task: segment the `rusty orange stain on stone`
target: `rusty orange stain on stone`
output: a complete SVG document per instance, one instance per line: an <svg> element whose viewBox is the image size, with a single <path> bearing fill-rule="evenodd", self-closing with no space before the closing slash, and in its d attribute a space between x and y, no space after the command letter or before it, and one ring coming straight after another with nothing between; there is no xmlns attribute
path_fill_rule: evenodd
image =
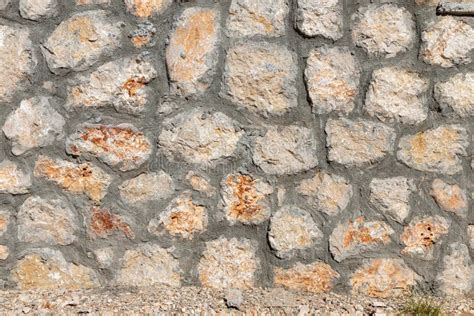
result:
<svg viewBox="0 0 474 316"><path fill-rule="evenodd" d="M73 34L77 35L81 43L87 43L91 45L97 40L97 33L95 28L90 18L85 16L77 17L68 24L68 31Z"/></svg>
<svg viewBox="0 0 474 316"><path fill-rule="evenodd" d="M276 268L275 270L274 283L293 290L301 290L314 293L326 293L331 290L336 279L339 278L339 274L328 265L319 261L318 263L306 265L298 264L293 268L288 269Z"/></svg>
<svg viewBox="0 0 474 316"><path fill-rule="evenodd" d="M143 18L149 17L155 13L159 12L159 11L163 10L164 5L166 0L132 0L133 11L134 15L138 17Z"/></svg>
<svg viewBox="0 0 474 316"><path fill-rule="evenodd" d="M355 243L360 244L374 244L378 243L382 240L383 243L386 243L390 241L389 234L385 234L382 236L378 236L374 238L371 233L378 230L379 228L383 228L381 224L375 223L376 227L369 227L365 226L357 227L364 224L364 217L360 216L361 217L356 218L354 222L350 222L348 228L345 233L343 242L343 246L347 248L348 247Z"/></svg>
<svg viewBox="0 0 474 316"><path fill-rule="evenodd" d="M129 96L131 97L135 96L138 91L145 86L145 83L144 78L130 78L122 85L122 89L126 90L127 91Z"/></svg>
<svg viewBox="0 0 474 316"><path fill-rule="evenodd" d="M229 215L237 219L252 220L256 215L257 217L262 210L262 206L257 203L262 199L262 195L256 192L255 184L255 180L251 177L247 175L238 175L237 177L233 176L229 176L226 180L226 184L233 189L234 195L237 201L233 202L230 208Z"/></svg>
<svg viewBox="0 0 474 316"><path fill-rule="evenodd" d="M150 36L146 36L136 35L131 38L132 43L135 47L140 48L145 45L149 43L151 38Z"/></svg>
<svg viewBox="0 0 474 316"><path fill-rule="evenodd" d="M111 234L115 231L121 231L126 237L130 239L134 239L135 235L132 230L130 226L126 223L118 216L109 212L109 211L105 209L101 209L97 207L93 207L90 225L90 229L96 236L101 238L105 238Z"/></svg>

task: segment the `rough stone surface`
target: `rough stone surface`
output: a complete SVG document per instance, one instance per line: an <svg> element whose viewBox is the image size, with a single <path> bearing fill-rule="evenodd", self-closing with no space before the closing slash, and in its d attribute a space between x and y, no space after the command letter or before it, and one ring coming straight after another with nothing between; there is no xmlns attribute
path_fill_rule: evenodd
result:
<svg viewBox="0 0 474 316"><path fill-rule="evenodd" d="M121 199L130 205L138 203L142 204L147 202L166 199L172 195L175 189L173 180L168 174L163 171L143 174L129 180L124 181L119 187L119 191Z"/></svg>
<svg viewBox="0 0 474 316"><path fill-rule="evenodd" d="M299 31L306 36L310 37L321 36L336 41L343 37L343 2L339 0L297 0L296 21L296 26Z"/></svg>
<svg viewBox="0 0 474 316"><path fill-rule="evenodd" d="M55 17L58 13L58 0L19 0L19 8L20 14L23 18L31 20L37 21L41 19Z"/></svg>
<svg viewBox="0 0 474 316"><path fill-rule="evenodd" d="M468 229L468 238L470 242L469 242L471 250L472 249L474 249L474 225L469 225L467 231Z"/></svg>
<svg viewBox="0 0 474 316"><path fill-rule="evenodd" d="M208 197L211 197L216 194L216 190L210 183L208 178L197 173L193 171L191 171L186 175L186 179L194 190L200 192L204 194Z"/></svg>
<svg viewBox="0 0 474 316"><path fill-rule="evenodd" d="M96 249L94 252L95 257L98 263L99 267L103 269L111 266L113 262L114 258L114 252L113 248L109 247L105 247L105 248Z"/></svg>
<svg viewBox="0 0 474 316"><path fill-rule="evenodd" d="M147 21L138 24L136 29L129 33L129 37L133 45L138 48L147 47L147 48L154 47L156 44L157 40L156 36L158 32L157 28L149 21Z"/></svg>
<svg viewBox="0 0 474 316"><path fill-rule="evenodd" d="M27 193L32 184L31 178L30 174L24 171L18 167L18 165L8 160L5 160L0 163L0 193L21 194Z"/></svg>
<svg viewBox="0 0 474 316"><path fill-rule="evenodd" d="M145 18L149 18L155 15L163 13L173 2L172 0L124 0L125 4L128 11L129 12L137 17L145 19Z"/></svg>
<svg viewBox="0 0 474 316"><path fill-rule="evenodd" d="M466 73L460 73L453 76L443 82L439 82L435 84L434 93L435 98L443 111L451 110L461 117L470 117L474 116L474 72L470 72Z"/></svg>
<svg viewBox="0 0 474 316"><path fill-rule="evenodd" d="M0 246L0 260L6 260L9 256L9 248L7 246L1 245Z"/></svg>
<svg viewBox="0 0 474 316"><path fill-rule="evenodd" d="M128 223L128 220L119 215L110 212L110 210L97 207L93 207L90 216L87 220L88 235L93 239L98 238L107 238L115 233L122 235L129 239L134 239L135 235L132 229Z"/></svg>
<svg viewBox="0 0 474 316"><path fill-rule="evenodd" d="M5 10L10 4L11 0L0 0L0 10Z"/></svg>
<svg viewBox="0 0 474 316"><path fill-rule="evenodd" d="M11 222L12 217L11 216L10 211L9 211L6 209L0 209L0 237L4 236L8 230L8 228Z"/></svg>
<svg viewBox="0 0 474 316"><path fill-rule="evenodd" d="M435 179L432 184L430 193L440 208L447 212L450 212L462 217L466 217L467 215L469 205L468 204L468 199L466 191L462 189L459 185L455 184L451 184L447 183L440 179Z"/></svg>
<svg viewBox="0 0 474 316"><path fill-rule="evenodd" d="M468 247L461 243L457 242L450 245L448 249L448 253L443 260L443 270L437 275L437 281L441 284L440 289L443 294L451 296L465 295L470 293L474 287L474 266L470 257Z"/></svg>
<svg viewBox="0 0 474 316"><path fill-rule="evenodd" d="M228 289L225 294L225 302L227 307L240 309L241 305L242 305L243 299L242 291L238 289Z"/></svg>
<svg viewBox="0 0 474 316"><path fill-rule="evenodd" d="M75 0L76 5L80 6L85 5L109 5L111 1L112 0Z"/></svg>

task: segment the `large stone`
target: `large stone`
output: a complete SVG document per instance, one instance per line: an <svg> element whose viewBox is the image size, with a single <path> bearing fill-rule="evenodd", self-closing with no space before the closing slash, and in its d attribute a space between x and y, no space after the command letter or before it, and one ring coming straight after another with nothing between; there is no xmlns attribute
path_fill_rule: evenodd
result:
<svg viewBox="0 0 474 316"><path fill-rule="evenodd" d="M296 28L304 35L310 37L321 36L336 41L343 37L343 2L340 0L297 0L296 19Z"/></svg>
<svg viewBox="0 0 474 316"><path fill-rule="evenodd" d="M462 117L470 117L474 116L474 72L469 72L467 73L460 73L451 77L446 81L436 83L434 89L434 96L443 111L450 110L454 111L458 115Z"/></svg>
<svg viewBox="0 0 474 316"><path fill-rule="evenodd" d="M330 292L338 279L341 276L327 264L319 261L313 263L304 265L298 262L292 267L288 269L278 268L274 268L274 284L277 286L281 286L291 290L311 292L317 294Z"/></svg>
<svg viewBox="0 0 474 316"><path fill-rule="evenodd" d="M57 159L53 159L46 156L40 155L35 163L34 176L44 178L54 183L60 187L70 192L77 194L84 194L94 201L98 202L107 194L107 190L112 181L113 178L101 169L89 163L76 164L68 161Z"/></svg>
<svg viewBox="0 0 474 316"><path fill-rule="evenodd" d="M339 262L347 258L369 252L378 250L392 242L390 237L394 232L393 230L389 225L382 221L367 221L363 216L359 216L355 220L340 224L333 231L329 239L329 248L335 260Z"/></svg>
<svg viewBox="0 0 474 316"><path fill-rule="evenodd" d="M200 110L192 110L191 112L183 113L164 121L163 128L159 137L159 148L171 159L180 157L189 163L207 165L212 165L223 159L233 156L240 139L245 132L237 130L236 122L220 112L206 113Z"/></svg>
<svg viewBox="0 0 474 316"><path fill-rule="evenodd" d="M462 156L467 156L468 138L468 133L463 127L455 125L443 125L438 127L420 132L414 135L407 135L402 137L399 142L397 155L398 159L408 166L419 171L440 173L452 175L462 171Z"/></svg>
<svg viewBox="0 0 474 316"><path fill-rule="evenodd" d="M221 194L225 217L232 225L238 222L245 224L259 224L269 219L271 212L271 203L270 196L273 192L273 187L266 182L252 176L239 173L234 173L227 176L222 180L221 187L222 187Z"/></svg>
<svg viewBox="0 0 474 316"><path fill-rule="evenodd" d="M429 87L429 80L414 71L397 67L387 67L375 70L372 74L372 79L366 95L365 105L364 109L369 115L377 117L380 120L386 122L397 122L407 124L416 124L420 123L426 119L428 114L427 97L426 93Z"/></svg>
<svg viewBox="0 0 474 316"><path fill-rule="evenodd" d="M312 50L307 60L307 66L304 73L308 91L312 106L318 114L326 114L334 111L341 112L346 114L352 111L355 105L355 100L358 94L360 74L360 65L349 49L345 47L324 47Z"/></svg>
<svg viewBox="0 0 474 316"><path fill-rule="evenodd" d="M128 12L140 18L149 18L156 15L163 13L173 2L173 0L124 0Z"/></svg>
<svg viewBox="0 0 474 316"><path fill-rule="evenodd" d="M19 11L21 16L26 19L37 21L43 19L50 18L58 15L59 11L58 10L58 0L19 0Z"/></svg>
<svg viewBox="0 0 474 316"><path fill-rule="evenodd" d="M466 64L471 62L470 51L474 49L474 29L467 23L450 16L446 16L438 18L424 29L421 35L422 43L420 50L420 58L426 63L443 67L451 67L457 65Z"/></svg>
<svg viewBox="0 0 474 316"><path fill-rule="evenodd" d="M469 205L468 204L468 199L466 191L456 184L451 184L447 183L440 179L435 179L432 184L430 193L440 208L447 212L450 212L462 217L466 217L467 215Z"/></svg>
<svg viewBox="0 0 474 316"><path fill-rule="evenodd" d="M203 253L198 266L199 279L202 286L219 289L226 288L248 289L255 286L256 278L256 272L260 266L260 262L256 255L256 248L255 243L247 239L237 239L235 238L229 239L223 237L206 243L206 248Z"/></svg>
<svg viewBox="0 0 474 316"><path fill-rule="evenodd" d="M30 174L18 168L17 164L14 163L8 160L5 160L0 163L0 193L21 194L27 193L32 184Z"/></svg>
<svg viewBox="0 0 474 316"><path fill-rule="evenodd" d="M323 234L307 211L298 208L294 206L284 206L272 215L268 233L268 238L271 248L276 251L276 255L280 258L289 258L299 250L303 250L311 247L320 242L323 236Z"/></svg>
<svg viewBox="0 0 474 316"><path fill-rule="evenodd" d="M124 181L119 187L119 191L121 199L130 205L147 203L151 201L163 200L169 197L173 194L175 189L173 180L168 174L163 171L159 171L158 173L155 172L143 174L129 180Z"/></svg>
<svg viewBox="0 0 474 316"><path fill-rule="evenodd" d="M216 194L216 189L210 184L210 180L205 176L200 174L193 171L191 171L186 175L186 179L192 188L194 190L204 194L208 197L211 197Z"/></svg>
<svg viewBox="0 0 474 316"><path fill-rule="evenodd" d="M297 91L296 87L297 69L297 62L296 55L285 46L280 44L257 41L247 41L232 46L227 52L221 95L227 98L236 104L252 112L258 113L264 116L271 114L280 115L297 106Z"/></svg>
<svg viewBox="0 0 474 316"><path fill-rule="evenodd" d="M122 171L127 171L139 168L143 164L149 159L153 150L152 144L145 135L132 125L128 124L120 124L115 126L109 125L86 124L85 123L77 127L76 132L69 136L66 142L66 149L67 153L77 156L90 155L96 157L103 162Z"/></svg>
<svg viewBox="0 0 474 316"><path fill-rule="evenodd" d="M68 245L77 240L77 233L79 229L78 220L75 211L68 205L67 201L62 198L50 199L45 199L38 196L31 196L20 206L17 216L18 239L22 242L35 243L44 243L50 245Z"/></svg>
<svg viewBox="0 0 474 316"><path fill-rule="evenodd" d="M44 56L50 69L53 73L60 74L72 71L82 71L87 69L98 62L102 58L106 56L110 56L116 48L120 47L121 35L121 31L120 24L111 12L100 10L93 10L91 11L79 12L63 22L56 28L43 45L42 50Z"/></svg>
<svg viewBox="0 0 474 316"><path fill-rule="evenodd" d="M6 234L11 223L13 218L11 215L11 213L8 209L0 208L0 237L1 237Z"/></svg>
<svg viewBox="0 0 474 316"><path fill-rule="evenodd" d="M416 25L412 15L406 8L391 4L374 4L361 8L351 17L354 21L352 29L352 38L355 44L365 50L370 57L382 57L389 58L405 52L412 48L417 37L416 32Z"/></svg>
<svg viewBox="0 0 474 316"><path fill-rule="evenodd" d="M86 220L88 222L87 225L89 235L94 239L97 238L107 238L115 233L122 235L129 239L134 239L135 235L127 219L119 215L112 213L107 209L97 207L93 207L91 213Z"/></svg>
<svg viewBox="0 0 474 316"><path fill-rule="evenodd" d="M393 151L396 134L394 129L383 124L371 121L359 119L353 121L343 118L339 119L329 119L326 125L325 129L327 136L327 147L329 148L328 159L331 163L333 161L348 166L358 166L377 163Z"/></svg>
<svg viewBox="0 0 474 316"><path fill-rule="evenodd" d="M440 289L443 294L454 297L470 294L474 288L474 267L470 256L468 247L461 243L457 242L450 245L449 244L448 253L443 260L443 270L437 275L437 280L440 284Z"/></svg>
<svg viewBox="0 0 474 316"><path fill-rule="evenodd" d="M220 15L219 11L212 9L194 7L185 10L176 23L175 29L170 36L169 43L166 50L166 61L169 78L171 82L171 89L172 93L182 95L200 94L206 91L210 86L216 72L216 66L219 58L220 26Z"/></svg>
<svg viewBox="0 0 474 316"><path fill-rule="evenodd" d="M255 140L252 157L255 164L268 174L275 174L279 175L286 174L295 174L313 168L318 165L316 146L316 140L312 130L308 128L296 125L288 126L269 126L264 136L258 136Z"/></svg>
<svg viewBox="0 0 474 316"><path fill-rule="evenodd" d="M31 149L39 147L45 147L51 145L56 141L63 139L64 135L63 131L65 123L65 119L52 107L48 98L41 96L23 100L18 108L9 114L2 129L8 139L12 140L12 153L15 155L20 155Z"/></svg>

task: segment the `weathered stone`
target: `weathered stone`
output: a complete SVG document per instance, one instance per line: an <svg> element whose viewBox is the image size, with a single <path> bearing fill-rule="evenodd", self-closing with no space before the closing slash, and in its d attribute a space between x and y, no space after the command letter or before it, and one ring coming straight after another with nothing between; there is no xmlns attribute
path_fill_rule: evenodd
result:
<svg viewBox="0 0 474 316"><path fill-rule="evenodd" d="M35 249L27 254L20 260L16 264L11 273L13 281L17 283L18 288L22 291L36 289L67 289L72 290L84 288L92 288L100 286L96 273L88 267L78 264L67 262L60 251L51 249Z"/></svg>
<svg viewBox="0 0 474 316"><path fill-rule="evenodd" d="M124 181L119 187L119 192L122 200L131 205L138 203L142 204L147 202L166 199L172 195L175 189L173 180L168 174L163 171L143 174L129 180Z"/></svg>
<svg viewBox="0 0 474 316"><path fill-rule="evenodd" d="M122 216L111 213L108 209L105 209L97 207L93 207L89 219L87 219L88 223L87 227L89 235L93 238L107 238L117 232L129 239L134 239L135 235L127 220L122 217Z"/></svg>
<svg viewBox="0 0 474 316"><path fill-rule="evenodd" d="M462 163L461 156L467 156L466 150L468 145L468 135L466 129L456 125L444 125L436 128L423 131L413 135L403 136L399 141L397 157L405 164L412 168L420 171L441 173L451 175L455 174L462 171Z"/></svg>
<svg viewBox="0 0 474 316"><path fill-rule="evenodd" d="M94 250L94 254L100 268L107 268L111 266L114 260L114 255L115 257L114 251L112 247L104 247L106 248L102 248Z"/></svg>
<svg viewBox="0 0 474 316"><path fill-rule="evenodd" d="M176 23L174 32L170 35L169 45L166 50L166 61L169 78L171 82L171 89L172 93L182 95L200 94L206 91L210 86L216 72L216 68L219 53L218 46L220 39L220 15L219 11L212 9L194 7L185 10Z"/></svg>
<svg viewBox="0 0 474 316"><path fill-rule="evenodd" d="M467 246L457 242L450 245L448 249L449 253L443 258L443 270L437 275L437 280L440 284L440 290L444 295L453 296L462 296L471 293L474 287L474 266L472 263Z"/></svg>
<svg viewBox="0 0 474 316"><path fill-rule="evenodd" d="M11 212L6 209L0 209L0 237L2 237L8 230L8 228L11 222L11 218L12 218L10 213Z"/></svg>
<svg viewBox="0 0 474 316"><path fill-rule="evenodd" d="M271 37L277 37L285 34L285 21L289 11L288 0L232 0L229 10L229 15L226 23L228 36L236 38L249 37L260 35Z"/></svg>
<svg viewBox="0 0 474 316"><path fill-rule="evenodd" d="M281 115L290 109L297 106L297 91L296 87L297 69L297 62L295 54L290 51L287 47L279 44L264 42L247 41L247 42L233 46L227 51L226 62L224 72L224 80L222 88L221 95L227 98L238 105L252 112L256 112L264 116L271 114Z"/></svg>
<svg viewBox="0 0 474 316"><path fill-rule="evenodd" d="M459 186L455 184L451 184L447 183L440 179L435 179L432 184L430 194L435 200L439 207L445 211L450 212L462 217L466 217L468 210L468 200L467 196L466 191Z"/></svg>
<svg viewBox="0 0 474 316"><path fill-rule="evenodd" d="M434 252L435 244L439 244L441 243L440 239L447 234L450 226L450 220L436 215L437 216L421 217L415 217L408 226L406 226L400 238L401 241L405 246L401 253L407 255L424 260L430 260L434 259Z"/></svg>
<svg viewBox="0 0 474 316"><path fill-rule="evenodd" d="M84 194L94 201L98 202L106 195L108 186L112 183L112 177L101 169L89 163L76 164L63 160L58 159L54 160L46 156L40 155L37 160L35 165L34 174L37 177L42 177L54 183L60 187L75 194Z"/></svg>
<svg viewBox="0 0 474 316"><path fill-rule="evenodd" d="M64 118L52 107L48 98L41 96L23 100L18 108L9 114L2 129L8 139L12 140L12 153L15 155L20 155L31 149L38 147L45 147L51 145L56 141L63 139L64 135L63 129L65 124Z"/></svg>
<svg viewBox="0 0 474 316"><path fill-rule="evenodd" d="M295 125L288 126L268 126L265 136L259 136L256 138L253 150L253 162L265 172L269 174L275 174L279 175L286 174L293 174L310 169L318 165L315 137L311 129Z"/></svg>
<svg viewBox="0 0 474 316"><path fill-rule="evenodd" d="M371 121L359 119L353 121L343 118L339 119L329 119L326 125L325 129L327 136L327 146L329 149L328 160L349 166L360 166L366 164L373 164L378 162L393 151L396 134L394 129L383 124Z"/></svg>
<svg viewBox="0 0 474 316"><path fill-rule="evenodd" d="M189 163L207 165L216 164L219 160L233 156L239 141L244 132L237 129L234 121L222 113L216 112L209 114L199 110L193 110L190 112L179 114L173 118L164 121L164 127L159 136L159 147L169 158L180 157Z"/></svg>
<svg viewBox="0 0 474 316"><path fill-rule="evenodd" d="M383 221L367 221L363 216L359 216L355 220L340 224L335 228L330 237L329 242L329 248L335 260L339 262L347 258L364 253L377 250L390 243L391 239L390 237L394 232L392 228Z"/></svg>
<svg viewBox="0 0 474 316"><path fill-rule="evenodd" d="M42 19L54 17L59 14L58 7L58 0L19 0L19 11L21 16L26 19L37 21Z"/></svg>
<svg viewBox="0 0 474 316"><path fill-rule="evenodd" d="M242 291L238 289L227 289L224 300L225 300L226 306L229 308L235 308L240 309L241 305L242 305L243 297Z"/></svg>
<svg viewBox="0 0 474 316"><path fill-rule="evenodd" d="M153 16L159 14L163 13L173 2L172 0L124 0L128 12L140 18L148 18Z"/></svg>
<svg viewBox="0 0 474 316"><path fill-rule="evenodd" d="M145 135L132 125L128 124L122 124L114 126L110 125L86 124L81 125L77 128L75 133L69 136L66 142L66 152L75 156L92 155L112 167L115 167L122 171L127 171L139 168L143 164L148 160L153 150L151 143Z"/></svg>
<svg viewBox="0 0 474 316"><path fill-rule="evenodd" d="M81 5L109 5L111 2L111 0L75 0L76 5L80 6Z"/></svg>
<svg viewBox="0 0 474 316"><path fill-rule="evenodd" d="M435 6L439 4L440 0L415 0L415 3L418 5L424 5Z"/></svg>
<svg viewBox="0 0 474 316"><path fill-rule="evenodd" d="M306 211L293 206L284 206L271 216L268 238L271 248L275 250L278 257L283 258L289 258L296 252L311 247L320 242L323 236L322 232L315 223L310 214Z"/></svg>
<svg viewBox="0 0 474 316"><path fill-rule="evenodd" d="M235 239L237 238L227 239L223 237L206 243L206 248L202 255L201 259L198 266L199 279L202 286L220 289L221 288L228 288L247 289L255 286L256 278L255 274L260 265L259 260L256 256L256 252L255 245L249 239Z"/></svg>
<svg viewBox="0 0 474 316"><path fill-rule="evenodd" d="M470 72L468 73L460 73L453 76L446 81L437 83L434 88L434 95L436 100L444 112L448 109L455 111L453 112L462 117L470 117L474 116L474 72Z"/></svg>
<svg viewBox="0 0 474 316"><path fill-rule="evenodd" d="M370 195L369 199L371 204L380 212L385 215L386 215L397 222L402 223L409 215L411 211L410 204L410 197L412 193L416 191L416 187L413 181L401 176L397 177L389 178L374 178L371 182L369 187L370 189Z"/></svg>
<svg viewBox="0 0 474 316"><path fill-rule="evenodd" d="M10 4L11 0L0 0L0 10L5 10Z"/></svg>
<svg viewBox="0 0 474 316"><path fill-rule="evenodd" d="M245 224L259 224L269 219L271 212L271 201L269 197L273 192L272 186L260 179L255 178L252 176L239 173L235 173L229 175L224 178L221 184L221 195L224 208L225 217L232 225L238 222Z"/></svg>
<svg viewBox="0 0 474 316"><path fill-rule="evenodd" d="M0 260L6 260L9 256L9 249L8 247L4 245L0 245Z"/></svg>
<svg viewBox="0 0 474 316"><path fill-rule="evenodd" d="M98 62L102 57L111 55L115 49L120 46L121 36L121 29L113 14L107 11L97 10L79 12L61 23L52 33L42 47L42 51L50 70L54 73L59 74L65 73L71 71L82 71L87 69Z"/></svg>
<svg viewBox="0 0 474 316"><path fill-rule="evenodd" d="M300 32L309 37L321 36L335 41L343 37L343 3L339 0L297 0L296 21L296 26Z"/></svg>
<svg viewBox="0 0 474 316"><path fill-rule="evenodd" d="M131 57L122 58L111 62L106 63L90 74L76 76L68 87L68 94L65 106L68 110L79 109L99 108L112 106L119 112L131 114L137 114L141 113L145 110L150 98L153 89L149 85L150 81L157 77L157 72L149 55L142 54Z"/></svg>
<svg viewBox="0 0 474 316"><path fill-rule="evenodd" d="M307 66L305 70L305 78L310 99L313 107L318 114L326 114L333 111L345 113L347 114L353 110L358 92L358 88L360 76L360 65L347 47L323 47L311 51L307 61Z"/></svg>
<svg viewBox="0 0 474 316"><path fill-rule="evenodd" d="M157 40L156 36L158 31L156 27L150 21L144 21L146 22L137 24L137 28L131 32L130 32L129 36L133 45L138 48L147 47L151 47L155 46Z"/></svg>
<svg viewBox="0 0 474 316"><path fill-rule="evenodd" d="M467 229L468 238L470 242L469 241L470 247L470 248L474 250L474 225L469 225ZM1 222L1 217L0 220Z"/></svg>
<svg viewBox="0 0 474 316"><path fill-rule="evenodd" d="M389 58L405 52L412 48L416 39L416 25L412 15L406 8L391 4L373 4L366 7L361 8L351 17L354 22L352 29L352 38L355 44L365 50L370 57L382 57Z"/></svg>
<svg viewBox="0 0 474 316"><path fill-rule="evenodd" d="M76 234L79 228L77 216L65 200L61 198L51 199L44 199L38 196L31 196L20 206L17 216L18 239L22 242L35 243L45 243L51 245L68 245L77 240Z"/></svg>
<svg viewBox="0 0 474 316"><path fill-rule="evenodd" d="M350 280L353 294L358 294L367 295L372 297L385 298L402 296L410 293L417 283L421 278L406 265L402 259L386 259L374 259L365 263L365 264L355 271Z"/></svg>
<svg viewBox="0 0 474 316"><path fill-rule="evenodd" d="M21 194L27 193L32 184L30 174L25 172L19 168L16 164L8 160L5 160L0 163L0 193Z"/></svg>
<svg viewBox="0 0 474 316"><path fill-rule="evenodd" d="M203 193L208 197L211 197L216 194L216 190L215 189L210 183L208 178L194 172L195 171L191 171L186 175L186 179L193 189L194 190Z"/></svg>
<svg viewBox="0 0 474 316"><path fill-rule="evenodd" d="M372 75L372 79L366 95L365 110L369 115L377 117L380 121L397 122L407 124L416 124L420 123L426 119L428 114L427 97L426 93L429 87L429 80L414 71L397 67L385 67L374 71Z"/></svg>

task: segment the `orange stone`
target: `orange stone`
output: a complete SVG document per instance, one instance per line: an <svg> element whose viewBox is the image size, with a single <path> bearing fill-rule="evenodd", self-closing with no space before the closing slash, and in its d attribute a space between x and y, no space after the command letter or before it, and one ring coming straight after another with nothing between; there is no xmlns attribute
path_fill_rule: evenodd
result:
<svg viewBox="0 0 474 316"><path fill-rule="evenodd" d="M321 262L316 262L311 264L305 265L298 263L293 267L289 269L277 268L274 269L274 284L293 290L304 291L315 293L324 293L328 292L332 289L335 282L340 276L337 272L332 269L328 264Z"/></svg>

